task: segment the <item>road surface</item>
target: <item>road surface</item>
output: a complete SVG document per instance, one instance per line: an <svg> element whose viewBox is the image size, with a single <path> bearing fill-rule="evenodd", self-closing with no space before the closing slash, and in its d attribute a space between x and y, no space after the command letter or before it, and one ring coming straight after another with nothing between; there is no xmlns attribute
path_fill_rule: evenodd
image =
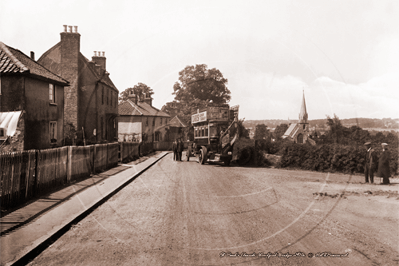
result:
<svg viewBox="0 0 399 266"><path fill-rule="evenodd" d="M189 162L175 162L169 154L109 200L73 227L28 265L398 265L399 214L398 185L388 186L361 184L349 175L345 175L265 168L210 165L199 165L193 157Z"/></svg>

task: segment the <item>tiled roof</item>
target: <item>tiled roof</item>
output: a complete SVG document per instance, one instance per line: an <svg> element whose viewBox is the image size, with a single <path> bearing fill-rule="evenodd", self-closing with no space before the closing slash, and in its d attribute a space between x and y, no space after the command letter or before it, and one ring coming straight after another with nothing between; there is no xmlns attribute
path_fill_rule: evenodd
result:
<svg viewBox="0 0 399 266"><path fill-rule="evenodd" d="M40 77L54 81L65 85L69 85L67 81L55 74L51 72L23 53L18 50L8 46L1 42L0 43L0 73L4 74L7 73L28 73Z"/></svg>
<svg viewBox="0 0 399 266"><path fill-rule="evenodd" d="M292 123L294 124L291 124L284 134L283 137L283 138L287 138L288 137L293 138L298 130L299 128L298 124L296 123Z"/></svg>
<svg viewBox="0 0 399 266"><path fill-rule="evenodd" d="M91 69L93 73L97 78L98 80L101 76L101 80L99 80L108 86L118 91L118 90L109 77L109 73L104 70L102 70L106 72L106 73L101 75L97 72L89 62L90 62L81 52L80 55L84 60L87 66L87 67Z"/></svg>
<svg viewBox="0 0 399 266"><path fill-rule="evenodd" d="M147 103L143 102L139 102L136 104L130 100L126 100L119 104L118 111L119 115L135 115L142 116L140 115L147 116L170 117L169 115L152 106Z"/></svg>
<svg viewBox="0 0 399 266"><path fill-rule="evenodd" d="M169 126L176 127L186 127L186 126L178 116L176 116L172 118L168 123Z"/></svg>

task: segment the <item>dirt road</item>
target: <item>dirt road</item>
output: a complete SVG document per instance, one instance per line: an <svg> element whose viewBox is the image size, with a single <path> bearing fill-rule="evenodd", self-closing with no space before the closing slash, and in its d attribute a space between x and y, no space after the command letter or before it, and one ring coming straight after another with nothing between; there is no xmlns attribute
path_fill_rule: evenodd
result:
<svg viewBox="0 0 399 266"><path fill-rule="evenodd" d="M163 159L66 233L28 265L399 265L399 259L399 210L398 179L391 186L360 184L362 177L301 171L243 167L225 167L217 165L199 165L192 157L190 162L174 162L170 154Z"/></svg>

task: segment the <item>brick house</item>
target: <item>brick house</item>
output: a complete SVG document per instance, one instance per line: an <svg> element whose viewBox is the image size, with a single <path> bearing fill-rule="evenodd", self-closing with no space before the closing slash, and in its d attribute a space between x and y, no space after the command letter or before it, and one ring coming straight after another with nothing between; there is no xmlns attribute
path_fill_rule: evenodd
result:
<svg viewBox="0 0 399 266"><path fill-rule="evenodd" d="M55 73L59 75L70 82L70 86L65 89L65 107L64 136L66 144L70 144L76 138L78 142L94 143L109 142L113 142L117 140L117 123L116 119L118 114L118 90L112 82L106 69L106 58L103 52L95 52L90 62L80 51L80 35L77 31L77 26L74 26L74 32L71 26L64 25L64 32L60 33L61 37L61 41L48 50L39 58L38 62Z"/></svg>
<svg viewBox="0 0 399 266"><path fill-rule="evenodd" d="M20 51L4 44L0 41L0 139L1 151L5 152L35 149L44 149L62 145L63 128L64 118L64 87L68 86L68 82L64 79L45 68L39 64L34 60L34 53L29 57Z"/></svg>
<svg viewBox="0 0 399 266"><path fill-rule="evenodd" d="M170 119L169 115L152 106L152 97L143 94L139 95L130 94L128 100L122 101L119 105L118 130L119 135L117 139L120 141L144 142L161 141L165 141L166 127Z"/></svg>

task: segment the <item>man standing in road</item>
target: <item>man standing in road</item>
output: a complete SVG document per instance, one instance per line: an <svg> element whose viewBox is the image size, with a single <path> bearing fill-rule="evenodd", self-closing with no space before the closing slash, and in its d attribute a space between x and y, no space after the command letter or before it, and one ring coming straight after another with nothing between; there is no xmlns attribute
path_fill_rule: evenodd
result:
<svg viewBox="0 0 399 266"><path fill-rule="evenodd" d="M181 161L182 161L182 155L183 147L183 143L181 139L179 138L177 145L178 160Z"/></svg>
<svg viewBox="0 0 399 266"><path fill-rule="evenodd" d="M174 141L172 146L173 156L173 160L177 160L177 139L174 140L176 141Z"/></svg>
<svg viewBox="0 0 399 266"><path fill-rule="evenodd" d="M390 158L390 154L388 150L388 144L386 143L382 143L382 152L380 155L378 166L378 171L377 176L382 177L383 179L383 184L390 184L389 178L390 176L390 167L389 162Z"/></svg>
<svg viewBox="0 0 399 266"><path fill-rule="evenodd" d="M365 160L365 165L364 169L365 177L365 183L368 183L370 177L370 183L373 183L374 179L374 173L376 169L377 164L376 166L377 160L376 155L374 151L375 150L371 148L371 142L366 142L364 145L366 146L367 152Z"/></svg>

